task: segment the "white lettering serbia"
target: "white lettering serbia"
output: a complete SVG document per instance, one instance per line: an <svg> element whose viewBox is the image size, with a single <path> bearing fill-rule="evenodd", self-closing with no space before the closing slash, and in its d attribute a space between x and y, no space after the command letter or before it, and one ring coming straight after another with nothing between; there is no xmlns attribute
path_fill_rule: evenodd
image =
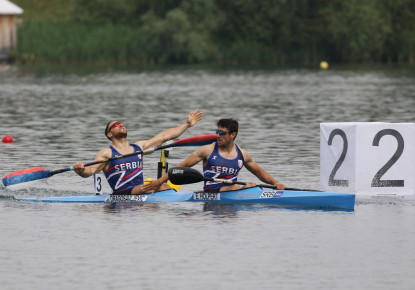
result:
<svg viewBox="0 0 415 290"><path fill-rule="evenodd" d="M214 149L212 153L207 160L206 164L203 168L204 176L208 178L221 179L237 181L237 175L244 165L245 161L243 156L238 146L234 143L237 153L236 158L230 159L225 158L221 156L218 149L218 145L216 142ZM225 186L224 183L209 181L205 181L204 186L204 191L219 191L221 187Z"/></svg>
<svg viewBox="0 0 415 290"><path fill-rule="evenodd" d="M120 159L112 160L109 164L107 172L105 174L107 180L113 191L113 194L123 194L127 190L139 185L143 184L143 173L142 171L143 167L143 163L142 154L132 156ZM112 153L112 157L120 156L121 154L112 146L110 146ZM135 144L130 144L133 148L135 152L142 151L141 147Z"/></svg>

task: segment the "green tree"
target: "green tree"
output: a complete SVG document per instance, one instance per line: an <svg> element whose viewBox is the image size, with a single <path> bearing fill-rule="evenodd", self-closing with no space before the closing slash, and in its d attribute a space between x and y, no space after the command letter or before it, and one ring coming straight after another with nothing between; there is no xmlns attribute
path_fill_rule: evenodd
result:
<svg viewBox="0 0 415 290"><path fill-rule="evenodd" d="M147 43L146 52L155 63L191 63L208 61L212 59L215 53L215 49L210 36L215 27L215 21L214 6L212 0L183 0L180 7L169 11L164 18L157 17L153 11L150 11L141 18L142 26L141 28Z"/></svg>
<svg viewBox="0 0 415 290"><path fill-rule="evenodd" d="M372 62L379 58L382 52L384 44L391 29L388 21L384 21L386 16L382 14L379 8L379 4L377 0L350 0L346 1L334 0L330 2L331 12L329 27L329 37L334 49L332 57L335 61L352 62Z"/></svg>
<svg viewBox="0 0 415 290"><path fill-rule="evenodd" d="M415 2L411 0L405 0L393 1L383 0L383 6L384 14L387 15L386 21L388 22L391 28L388 35L388 38L385 45L385 49L381 60L389 63L394 62L415 64Z"/></svg>

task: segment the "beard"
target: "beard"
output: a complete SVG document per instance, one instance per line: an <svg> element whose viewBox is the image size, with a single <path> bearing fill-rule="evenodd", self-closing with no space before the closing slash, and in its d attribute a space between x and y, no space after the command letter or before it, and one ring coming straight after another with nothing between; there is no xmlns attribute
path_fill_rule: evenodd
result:
<svg viewBox="0 0 415 290"><path fill-rule="evenodd" d="M120 132L117 134L113 136L118 139L127 138L127 133L126 131L124 132Z"/></svg>

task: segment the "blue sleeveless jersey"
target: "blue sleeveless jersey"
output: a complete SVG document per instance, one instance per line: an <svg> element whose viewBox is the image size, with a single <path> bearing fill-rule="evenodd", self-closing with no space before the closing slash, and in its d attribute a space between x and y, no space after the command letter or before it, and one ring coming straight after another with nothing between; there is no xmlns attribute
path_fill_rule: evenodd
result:
<svg viewBox="0 0 415 290"><path fill-rule="evenodd" d="M142 154L140 154L110 161L108 169L105 175L109 184L114 192L117 192L133 188L134 187L143 184L143 163ZM112 157L120 156L121 154L112 146L110 146L112 153ZM142 151L141 147L135 144L130 144L133 148L135 152Z"/></svg>
<svg viewBox="0 0 415 290"><path fill-rule="evenodd" d="M228 180L237 181L237 176L239 172L243 167L245 163L242 153L237 145L235 144L237 152L237 157L234 159L227 159L223 157L219 154L218 145L216 142L214 149L212 153L209 157L206 164L203 168L204 177L211 178L227 179ZM215 191L228 184L221 183L210 181L205 181L204 186L204 190L211 190Z"/></svg>

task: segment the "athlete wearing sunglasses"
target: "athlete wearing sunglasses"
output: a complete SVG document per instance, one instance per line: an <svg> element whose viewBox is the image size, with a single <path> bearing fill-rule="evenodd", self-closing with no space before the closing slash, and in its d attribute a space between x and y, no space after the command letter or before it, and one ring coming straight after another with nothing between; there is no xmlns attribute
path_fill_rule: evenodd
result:
<svg viewBox="0 0 415 290"><path fill-rule="evenodd" d="M217 129L216 131L216 135L217 134L221 136L223 136L230 133L228 132L223 130Z"/></svg>
<svg viewBox="0 0 415 290"><path fill-rule="evenodd" d="M106 137L107 135L111 130L111 129L114 128L121 126L121 125L124 126L123 123L122 123L118 121L114 123L108 128L108 126L111 122L108 123L107 126L105 133Z"/></svg>
<svg viewBox="0 0 415 290"><path fill-rule="evenodd" d="M86 167L80 162L75 163L73 166L75 172L82 177L88 177L98 172L103 171L114 194L140 194L149 192L153 192L170 188L168 184L161 184L157 186L143 183L143 155L140 154L118 159L112 161ZM119 121L112 121L108 122L105 128L105 136L113 143L110 147L103 149L97 153L95 160L97 161L144 150L151 148L158 147L165 142L176 138L183 134L188 128L193 127L196 123L202 119L203 113L197 110L188 114L185 122L176 127L165 130L149 139L140 141L130 144L127 139L127 130L124 124Z"/></svg>
<svg viewBox="0 0 415 290"><path fill-rule="evenodd" d="M254 161L249 153L234 143L234 141L238 133L238 129L239 125L237 120L233 119L220 119L217 123L217 128L216 132L217 138L217 142L203 146L194 152L186 159L176 166L183 167L191 167L203 160L203 168L204 176L208 178L223 179L237 181L237 177L240 171L244 166L263 182L276 186L280 190L284 189L284 185L277 181ZM240 189L240 185L227 185L223 183L213 182L207 181L204 185L204 191L227 191ZM155 187L161 185L168 180L168 175L166 174L154 182ZM244 187L251 187L255 185L253 184L242 186Z"/></svg>

